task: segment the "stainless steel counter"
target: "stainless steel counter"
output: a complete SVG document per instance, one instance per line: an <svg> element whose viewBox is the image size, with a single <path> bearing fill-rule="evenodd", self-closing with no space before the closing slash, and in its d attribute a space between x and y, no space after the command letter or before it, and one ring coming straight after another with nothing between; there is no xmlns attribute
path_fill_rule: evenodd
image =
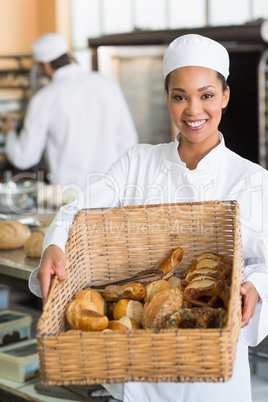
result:
<svg viewBox="0 0 268 402"><path fill-rule="evenodd" d="M18 278L27 281L33 269L37 267L39 263L39 258L30 258L26 256L22 248L21 249L9 250L0 250L0 274L12 278Z"/></svg>

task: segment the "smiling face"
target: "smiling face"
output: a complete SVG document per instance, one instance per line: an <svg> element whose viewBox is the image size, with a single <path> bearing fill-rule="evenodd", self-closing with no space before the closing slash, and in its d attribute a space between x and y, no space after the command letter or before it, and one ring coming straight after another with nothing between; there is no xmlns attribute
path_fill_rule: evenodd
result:
<svg viewBox="0 0 268 402"><path fill-rule="evenodd" d="M222 114L222 109L227 106L229 99L229 87L223 92L222 83L215 71L208 68L187 66L177 69L172 72L169 77L168 94L167 96L169 109L172 120L181 133L181 137L180 141L184 144L193 145L195 144L202 148L213 149L218 143L218 128Z"/></svg>

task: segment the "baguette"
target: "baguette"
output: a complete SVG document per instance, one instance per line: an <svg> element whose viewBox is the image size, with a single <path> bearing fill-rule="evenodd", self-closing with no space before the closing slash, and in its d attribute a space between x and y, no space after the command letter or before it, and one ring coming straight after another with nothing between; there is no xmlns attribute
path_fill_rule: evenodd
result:
<svg viewBox="0 0 268 402"><path fill-rule="evenodd" d="M162 279L167 279L171 276L172 276L182 259L183 255L183 250L179 247L175 249L170 251L166 256L156 267L156 268L164 273L164 278Z"/></svg>

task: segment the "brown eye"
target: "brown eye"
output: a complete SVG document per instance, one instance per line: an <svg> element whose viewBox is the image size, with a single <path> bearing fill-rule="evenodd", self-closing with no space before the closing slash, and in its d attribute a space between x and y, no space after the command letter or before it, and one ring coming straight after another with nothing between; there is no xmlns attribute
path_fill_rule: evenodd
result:
<svg viewBox="0 0 268 402"><path fill-rule="evenodd" d="M174 95L173 99L179 101L181 101L185 99L182 95Z"/></svg>
<svg viewBox="0 0 268 402"><path fill-rule="evenodd" d="M203 97L205 99L209 99L213 97L215 95L211 94L204 94Z"/></svg>

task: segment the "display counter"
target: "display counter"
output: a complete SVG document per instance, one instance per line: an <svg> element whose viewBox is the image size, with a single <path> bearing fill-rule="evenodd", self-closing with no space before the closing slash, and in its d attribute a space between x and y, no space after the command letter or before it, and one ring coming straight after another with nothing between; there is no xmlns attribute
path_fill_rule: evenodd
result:
<svg viewBox="0 0 268 402"><path fill-rule="evenodd" d="M17 249L13 250L0 250L0 283L14 288L23 290L27 288L28 290L28 280L31 273L39 264L39 258L31 258L27 257L22 249Z"/></svg>

